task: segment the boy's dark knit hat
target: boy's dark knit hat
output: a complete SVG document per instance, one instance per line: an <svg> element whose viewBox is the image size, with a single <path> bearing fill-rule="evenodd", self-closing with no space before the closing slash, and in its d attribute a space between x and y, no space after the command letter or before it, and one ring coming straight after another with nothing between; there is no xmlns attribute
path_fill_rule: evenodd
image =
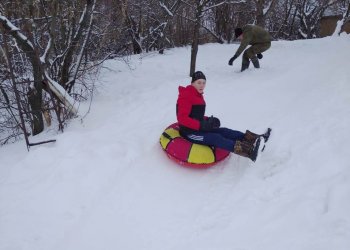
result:
<svg viewBox="0 0 350 250"><path fill-rule="evenodd" d="M206 80L206 78L204 74L202 73L204 72L198 71L194 72L192 75L192 79L191 83L193 83L195 81L199 79L203 79Z"/></svg>
<svg viewBox="0 0 350 250"><path fill-rule="evenodd" d="M235 38L238 38L243 32L244 31L240 28L236 28L235 31Z"/></svg>

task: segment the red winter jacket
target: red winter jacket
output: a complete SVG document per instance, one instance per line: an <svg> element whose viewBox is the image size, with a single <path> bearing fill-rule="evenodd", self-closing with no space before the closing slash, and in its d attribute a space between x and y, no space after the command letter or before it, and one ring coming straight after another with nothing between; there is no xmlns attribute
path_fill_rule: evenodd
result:
<svg viewBox="0 0 350 250"><path fill-rule="evenodd" d="M189 133L193 131L198 131L200 128L200 123L204 118L206 104L202 94L199 93L191 84L185 87L179 86L179 94L177 102L177 119L180 126L180 132Z"/></svg>

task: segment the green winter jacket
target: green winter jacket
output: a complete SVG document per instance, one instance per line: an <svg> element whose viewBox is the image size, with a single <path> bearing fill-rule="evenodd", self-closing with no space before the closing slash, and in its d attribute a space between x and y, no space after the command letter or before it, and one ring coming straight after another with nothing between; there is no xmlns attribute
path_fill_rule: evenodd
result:
<svg viewBox="0 0 350 250"><path fill-rule="evenodd" d="M235 54L238 57L244 50L248 45L253 45L263 43L271 42L272 39L269 33L261 27L256 25L247 25L242 28L243 32L243 38L240 45Z"/></svg>

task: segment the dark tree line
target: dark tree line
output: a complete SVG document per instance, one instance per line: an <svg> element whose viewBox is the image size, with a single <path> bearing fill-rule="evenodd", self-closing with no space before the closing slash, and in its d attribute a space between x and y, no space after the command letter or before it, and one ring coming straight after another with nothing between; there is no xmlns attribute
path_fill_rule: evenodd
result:
<svg viewBox="0 0 350 250"><path fill-rule="evenodd" d="M14 140L20 137L39 134L53 121L61 131L70 117L77 115L77 103L88 98L93 89L93 82L87 80L89 75L96 73L100 64L106 59L153 51L163 53L166 48L191 45L191 55L190 74L195 71L199 44L210 42L231 43L234 39L233 35L235 27L247 24L257 24L269 30L274 39L311 39L319 36L319 21L327 12L342 16L341 25L349 20L350 0L170 0L73 0L69 1L51 0L1 0L0 8L0 145Z"/></svg>

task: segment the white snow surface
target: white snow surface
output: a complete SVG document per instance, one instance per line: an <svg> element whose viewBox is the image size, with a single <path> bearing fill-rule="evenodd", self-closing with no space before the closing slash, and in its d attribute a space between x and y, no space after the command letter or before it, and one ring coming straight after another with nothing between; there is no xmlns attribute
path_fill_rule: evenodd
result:
<svg viewBox="0 0 350 250"><path fill-rule="evenodd" d="M0 148L0 250L138 250L142 249L167 250L350 250L350 72L349 68L350 48L350 36L294 41L275 41L261 60L261 70L252 68L240 74L241 57L235 61L232 68L226 64L237 48L237 44L226 45L210 44L200 46L196 68L206 73L207 81L205 96L207 104L206 114L219 117L223 126L242 131L248 129L261 134L268 127L274 129L266 148L255 163L233 154L226 160L206 170L187 169L169 160L159 145L159 137L167 126L176 121L175 108L179 85L189 85L190 47L167 50L163 56L153 53L130 57L131 70L123 61L113 60L106 62L98 83L98 92L94 99L89 115L81 122L80 118L71 122L63 134L56 134L52 128L34 138L31 142L55 138L58 142L32 147L28 153L23 141ZM81 114L87 110L88 103L80 107Z"/></svg>

